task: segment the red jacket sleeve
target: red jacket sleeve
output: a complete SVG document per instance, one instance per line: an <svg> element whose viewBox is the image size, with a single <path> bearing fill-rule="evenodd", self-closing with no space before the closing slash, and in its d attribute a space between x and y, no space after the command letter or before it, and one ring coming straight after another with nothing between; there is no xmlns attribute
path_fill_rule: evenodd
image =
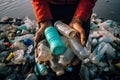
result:
<svg viewBox="0 0 120 80"><path fill-rule="evenodd" d="M36 18L38 22L44 21L45 20L52 19L52 17L49 7L48 2L45 0L32 0L32 5L35 15Z"/></svg>
<svg viewBox="0 0 120 80"><path fill-rule="evenodd" d="M98 0L80 0L77 7L76 11L73 17L74 18L79 18L81 20L86 22L90 16L93 8L95 4L95 2Z"/></svg>

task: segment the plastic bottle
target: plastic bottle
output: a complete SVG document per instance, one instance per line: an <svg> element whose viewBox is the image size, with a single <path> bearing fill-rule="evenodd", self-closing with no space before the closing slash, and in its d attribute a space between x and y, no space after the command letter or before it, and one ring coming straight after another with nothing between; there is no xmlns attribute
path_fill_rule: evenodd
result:
<svg viewBox="0 0 120 80"><path fill-rule="evenodd" d="M27 26L23 24L24 25L18 26L15 28L18 30L27 30Z"/></svg>
<svg viewBox="0 0 120 80"><path fill-rule="evenodd" d="M35 67L36 69L36 71L37 73L42 75L43 76L47 75L48 73L48 71L45 65L43 64L36 63Z"/></svg>
<svg viewBox="0 0 120 80"><path fill-rule="evenodd" d="M82 46L79 42L75 36L74 38L70 39L69 38L70 44L70 45L73 51L77 57L81 60L82 60L87 57L88 57L89 53L87 51L86 47L82 47Z"/></svg>
<svg viewBox="0 0 120 80"><path fill-rule="evenodd" d="M81 65L81 67L79 75L81 76L82 80L90 80L89 77L90 77L89 72L89 70L87 66L83 65Z"/></svg>
<svg viewBox="0 0 120 80"><path fill-rule="evenodd" d="M72 38L76 35L76 31L74 29L70 28L71 27L66 24L60 21L56 21L54 25L58 30L59 32L68 38Z"/></svg>
<svg viewBox="0 0 120 80"><path fill-rule="evenodd" d="M25 45L23 45L25 44L19 41L15 41L11 46L11 47L14 51L19 50L21 49L25 51L26 49L27 51L27 46Z"/></svg>
<svg viewBox="0 0 120 80"><path fill-rule="evenodd" d="M6 61L10 61L14 56L14 53L12 52L7 56Z"/></svg>
<svg viewBox="0 0 120 80"><path fill-rule="evenodd" d="M91 58L91 62L95 64L98 64L101 59L103 58L104 54L105 53L107 48L108 48L107 44L104 42L103 42L98 45L90 56Z"/></svg>
<svg viewBox="0 0 120 80"><path fill-rule="evenodd" d="M99 24L98 27L99 25L102 30L107 30L108 28L113 26L113 21L111 20L108 20L104 21L104 22Z"/></svg>
<svg viewBox="0 0 120 80"><path fill-rule="evenodd" d="M11 61L15 64L21 64L23 62L24 56L24 50L16 50L18 51L14 51L14 57Z"/></svg>
<svg viewBox="0 0 120 80"><path fill-rule="evenodd" d="M90 54L92 50L92 46L90 41L88 40L86 44L86 48L87 48L89 54Z"/></svg>
<svg viewBox="0 0 120 80"><path fill-rule="evenodd" d="M46 40L45 39L41 41L38 43L38 44L37 48L35 52L35 58L36 62L47 61L54 59L53 58L50 50Z"/></svg>
<svg viewBox="0 0 120 80"><path fill-rule="evenodd" d="M99 39L99 43L104 42L108 43L112 43L113 41L114 40L110 37L104 36L100 38Z"/></svg>
<svg viewBox="0 0 120 80"><path fill-rule="evenodd" d="M44 34L45 32L45 36L47 40L50 45L50 47L52 54L56 55L60 55L60 54L64 53L65 49L65 46L63 42L62 42L60 37L57 31L53 26L50 26L46 28Z"/></svg>
<svg viewBox="0 0 120 80"><path fill-rule="evenodd" d="M25 38L23 41L23 42L25 45L29 45L33 44L33 41L28 38Z"/></svg>
<svg viewBox="0 0 120 80"><path fill-rule="evenodd" d="M63 66L62 66L58 64L56 59L54 59L50 61L50 65L51 69L55 72L57 76L63 75L64 73L64 71Z"/></svg>
<svg viewBox="0 0 120 80"><path fill-rule="evenodd" d="M110 58L115 58L116 56L116 50L108 43L107 42L107 47L106 52L107 56L112 57Z"/></svg>
<svg viewBox="0 0 120 80"><path fill-rule="evenodd" d="M68 47L65 52L61 55L60 54L58 63L65 66L71 62L74 56L74 54L71 49L71 48Z"/></svg>
<svg viewBox="0 0 120 80"><path fill-rule="evenodd" d="M29 73L25 79L26 80L38 80L34 73L30 73L30 75Z"/></svg>
<svg viewBox="0 0 120 80"><path fill-rule="evenodd" d="M26 53L29 54L33 54L34 50L34 49L33 45L29 45L27 50Z"/></svg>

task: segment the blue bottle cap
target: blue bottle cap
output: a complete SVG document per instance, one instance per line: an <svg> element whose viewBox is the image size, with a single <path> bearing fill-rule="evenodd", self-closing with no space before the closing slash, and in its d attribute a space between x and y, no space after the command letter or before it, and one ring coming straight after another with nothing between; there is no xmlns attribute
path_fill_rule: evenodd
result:
<svg viewBox="0 0 120 80"><path fill-rule="evenodd" d="M25 45L29 45L33 44L33 41L28 38L25 38L23 41L23 42Z"/></svg>
<svg viewBox="0 0 120 80"><path fill-rule="evenodd" d="M69 66L66 68L68 72L72 72L73 70L74 69L70 66Z"/></svg>

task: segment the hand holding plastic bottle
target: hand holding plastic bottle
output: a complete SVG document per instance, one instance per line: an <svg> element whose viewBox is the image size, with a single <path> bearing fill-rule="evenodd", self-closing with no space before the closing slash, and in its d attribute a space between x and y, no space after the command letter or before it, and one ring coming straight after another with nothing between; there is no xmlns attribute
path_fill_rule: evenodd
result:
<svg viewBox="0 0 120 80"><path fill-rule="evenodd" d="M83 47L85 44L85 32L83 28L82 27L82 21L79 19L73 19L70 24L71 27L77 31L78 35L77 36L79 39Z"/></svg>
<svg viewBox="0 0 120 80"><path fill-rule="evenodd" d="M52 25L52 24L50 20L46 20L48 21L43 21L39 23L40 27L38 31L36 32L34 40L34 48L36 48L39 40L41 36L44 32L45 28Z"/></svg>

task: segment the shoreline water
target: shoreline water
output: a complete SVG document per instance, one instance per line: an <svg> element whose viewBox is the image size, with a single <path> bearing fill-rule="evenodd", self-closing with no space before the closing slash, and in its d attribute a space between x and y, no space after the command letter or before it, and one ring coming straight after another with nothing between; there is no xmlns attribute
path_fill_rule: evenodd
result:
<svg viewBox="0 0 120 80"><path fill-rule="evenodd" d="M19 17L23 18L27 16L31 18L31 19L35 19L34 13L31 5L31 1L29 0L22 0L24 1L18 0L8 0L10 1L6 0L1 0L0 3L0 18L2 18L4 16L15 17L13 18ZM119 3L120 5L120 0L98 0L93 10L93 12L94 12L101 18L110 19L116 21L120 23L120 15L119 17L120 12L119 7L120 7Z"/></svg>

